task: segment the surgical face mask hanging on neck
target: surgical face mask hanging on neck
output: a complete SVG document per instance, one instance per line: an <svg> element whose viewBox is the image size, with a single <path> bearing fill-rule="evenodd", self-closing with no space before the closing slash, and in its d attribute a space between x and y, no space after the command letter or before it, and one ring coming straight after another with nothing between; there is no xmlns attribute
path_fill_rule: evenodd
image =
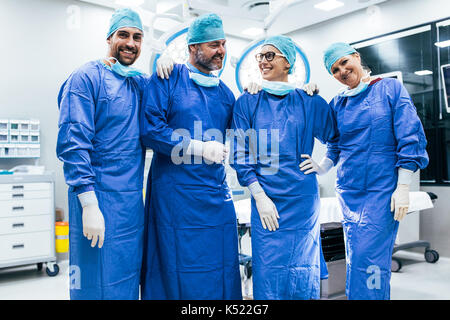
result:
<svg viewBox="0 0 450 320"><path fill-rule="evenodd" d="M295 85L288 82L271 81L263 80L262 81L262 89L267 92L274 95L283 96L288 94L296 88Z"/></svg>
<svg viewBox="0 0 450 320"><path fill-rule="evenodd" d="M189 72L189 77L197 84L204 87L214 87L219 85L220 81L220 80L217 76L211 75L205 75L201 73L194 67L190 65L187 65Z"/></svg>
<svg viewBox="0 0 450 320"><path fill-rule="evenodd" d="M131 77L140 75L144 74L141 71L135 68L129 66L125 66L120 63L116 58L112 57L109 58L105 60L111 61L109 60L115 60L115 64L111 62L110 70L124 77Z"/></svg>
<svg viewBox="0 0 450 320"><path fill-rule="evenodd" d="M205 87L214 87L219 85L220 81L221 80L217 77L213 76L206 76L198 73L192 72L190 72L189 75L192 80L199 85Z"/></svg>
<svg viewBox="0 0 450 320"><path fill-rule="evenodd" d="M352 89L345 89L340 95L344 97L350 97L355 96L363 92L368 88L369 84L368 82L363 81L363 79L367 79L370 78L370 72L365 72L365 75L362 77L358 86Z"/></svg>

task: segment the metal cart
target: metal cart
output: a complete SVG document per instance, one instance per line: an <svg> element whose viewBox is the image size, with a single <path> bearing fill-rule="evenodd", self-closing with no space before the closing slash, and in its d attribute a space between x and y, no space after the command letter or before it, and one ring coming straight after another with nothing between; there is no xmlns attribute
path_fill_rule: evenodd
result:
<svg viewBox="0 0 450 320"><path fill-rule="evenodd" d="M395 245L393 251L393 255L398 251L410 249L415 248L421 248L419 247L425 248L424 257L427 263L436 263L439 259L439 253L435 250L431 249L431 244L427 241L419 240L415 241L406 243L398 245ZM391 270L393 272L398 272L402 267L402 263L400 259L396 257L392 257ZM427 192L430 197L431 201L434 203L438 197L437 195L431 192Z"/></svg>
<svg viewBox="0 0 450 320"><path fill-rule="evenodd" d="M12 174L10 175L0 175L0 268L36 264L39 271L46 263L46 272L48 276L56 276L59 271L59 267L56 263L55 240L55 232L54 223L55 219L54 196L54 178L52 174L33 175L23 174Z"/></svg>

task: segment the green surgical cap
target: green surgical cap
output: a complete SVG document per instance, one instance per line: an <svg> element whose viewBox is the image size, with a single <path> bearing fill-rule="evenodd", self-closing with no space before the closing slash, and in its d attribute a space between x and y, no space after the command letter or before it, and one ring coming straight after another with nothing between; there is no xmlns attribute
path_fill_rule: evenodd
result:
<svg viewBox="0 0 450 320"><path fill-rule="evenodd" d="M213 14L208 14L202 15L195 19L191 24L188 30L187 37L187 45L202 43L219 40L225 39L225 34L223 30L223 26L221 18L217 15L212 13Z"/></svg>
<svg viewBox="0 0 450 320"><path fill-rule="evenodd" d="M291 38L281 35L277 35L279 36L273 36L268 38L264 41L263 46L266 45L271 45L275 47L284 55L285 55L287 60L290 65L290 68L288 72L290 75L293 71L293 70L296 60L296 52L295 45Z"/></svg>
<svg viewBox="0 0 450 320"><path fill-rule="evenodd" d="M126 27L131 27L140 29L143 32L142 22L137 12L136 12L131 9L127 8L122 8L116 10L113 14L110 20L110 27L108 32L107 37L108 38L116 31L121 28Z"/></svg>
<svg viewBox="0 0 450 320"><path fill-rule="evenodd" d="M323 60L324 62L325 67L330 74L332 74L331 72L331 68L333 64L341 58L345 56L356 52L356 50L348 44L340 42L336 43L334 43L329 46L324 52Z"/></svg>

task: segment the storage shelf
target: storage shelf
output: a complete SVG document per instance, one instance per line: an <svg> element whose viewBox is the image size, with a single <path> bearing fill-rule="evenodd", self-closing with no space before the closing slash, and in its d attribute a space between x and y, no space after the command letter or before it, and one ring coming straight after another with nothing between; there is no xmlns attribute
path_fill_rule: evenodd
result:
<svg viewBox="0 0 450 320"><path fill-rule="evenodd" d="M40 143L4 143L0 145L0 159L28 158L40 158Z"/></svg>

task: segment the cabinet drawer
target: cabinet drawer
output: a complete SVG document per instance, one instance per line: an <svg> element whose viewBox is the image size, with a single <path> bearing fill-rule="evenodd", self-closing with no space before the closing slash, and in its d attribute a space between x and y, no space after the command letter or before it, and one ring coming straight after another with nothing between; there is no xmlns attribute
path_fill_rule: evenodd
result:
<svg viewBox="0 0 450 320"><path fill-rule="evenodd" d="M0 236L0 261L12 260L44 256L50 256L52 253L52 243L55 239L51 239L51 234L48 230L43 232L39 232L13 235L4 235Z"/></svg>
<svg viewBox="0 0 450 320"><path fill-rule="evenodd" d="M36 199L28 200L16 200L0 201L0 217L12 217L32 215L52 214L53 206L52 199Z"/></svg>
<svg viewBox="0 0 450 320"><path fill-rule="evenodd" d="M0 192L0 201L7 200L12 200L31 199L52 198L52 190L32 191L27 190L23 190L21 191Z"/></svg>
<svg viewBox="0 0 450 320"><path fill-rule="evenodd" d="M0 235L11 234L26 233L40 231L50 231L53 224L51 215L39 215L37 216L9 217L10 218L0 218Z"/></svg>
<svg viewBox="0 0 450 320"><path fill-rule="evenodd" d="M0 192L7 192L11 191L16 192L30 191L34 191L51 190L52 188L52 183L49 183L44 182L40 183L23 183L7 184L9 183L4 184L0 184Z"/></svg>

